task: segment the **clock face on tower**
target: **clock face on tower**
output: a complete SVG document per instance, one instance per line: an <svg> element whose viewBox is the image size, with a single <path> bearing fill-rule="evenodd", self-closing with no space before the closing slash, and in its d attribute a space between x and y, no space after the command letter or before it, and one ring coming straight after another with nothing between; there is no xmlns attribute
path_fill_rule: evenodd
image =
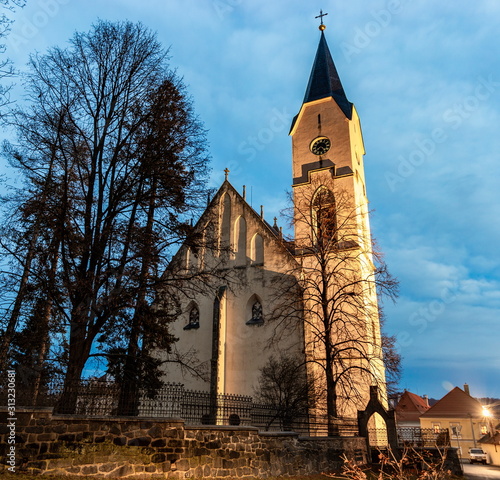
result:
<svg viewBox="0 0 500 480"><path fill-rule="evenodd" d="M318 137L311 142L310 147L311 152L316 155L322 155L326 153L330 148L331 144L330 140L326 137Z"/></svg>

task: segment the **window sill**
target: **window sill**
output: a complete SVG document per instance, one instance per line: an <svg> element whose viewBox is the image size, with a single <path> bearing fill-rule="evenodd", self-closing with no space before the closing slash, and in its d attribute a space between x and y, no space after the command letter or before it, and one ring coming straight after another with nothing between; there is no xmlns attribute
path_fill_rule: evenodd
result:
<svg viewBox="0 0 500 480"><path fill-rule="evenodd" d="M200 326L199 323L190 323L183 327L183 330L188 330L199 329Z"/></svg>

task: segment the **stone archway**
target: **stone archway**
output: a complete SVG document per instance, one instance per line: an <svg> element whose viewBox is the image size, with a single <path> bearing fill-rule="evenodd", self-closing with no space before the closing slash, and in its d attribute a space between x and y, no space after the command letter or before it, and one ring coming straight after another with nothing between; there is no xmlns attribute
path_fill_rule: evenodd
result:
<svg viewBox="0 0 500 480"><path fill-rule="evenodd" d="M368 430L368 442L371 447L381 448L385 449L389 444L388 440L387 425L386 420L378 412L374 412L370 418L369 418L367 426Z"/></svg>
<svg viewBox="0 0 500 480"><path fill-rule="evenodd" d="M376 414L385 422L387 433L387 445L391 448L393 452L397 452L398 444L396 423L394 410L386 410L378 398L378 388L375 386L370 386L370 399L364 411L358 411L358 422L359 434L366 439L368 448L379 446L380 445L370 445L369 424L370 419Z"/></svg>

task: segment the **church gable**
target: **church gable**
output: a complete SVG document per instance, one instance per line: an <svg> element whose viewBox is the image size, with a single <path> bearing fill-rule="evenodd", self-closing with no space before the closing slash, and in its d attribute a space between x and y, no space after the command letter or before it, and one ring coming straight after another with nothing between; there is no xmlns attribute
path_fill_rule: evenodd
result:
<svg viewBox="0 0 500 480"><path fill-rule="evenodd" d="M286 284L295 284L296 280L289 272L297 272L297 262L289 251L277 228L270 226L246 201L226 180L194 227L194 237L203 238L202 246L195 249L187 243L183 245L176 256L176 262L185 266L189 283L188 294L181 296L178 319L172 324L172 334L179 339L174 347L180 352L192 352L206 374L204 380L199 377L189 375L174 366L169 367L165 380L182 382L189 388L201 390L215 389L219 393L234 393L252 395L257 386L260 370L272 355L278 356L279 352L294 350L300 355L303 344L301 328L281 338L277 338L277 327L274 321L276 305L280 300L277 290ZM197 288L192 288L198 274L206 278Z"/></svg>
<svg viewBox="0 0 500 480"><path fill-rule="evenodd" d="M201 263L207 265L215 261L220 263L220 268L226 269L235 267L240 268L251 266L266 266L273 268L286 262L295 262L294 258L277 227L271 227L246 201L229 182L225 181L207 207L194 228L198 235L203 236L204 252L205 257ZM175 257L184 256L186 264L189 264L193 254L188 244L184 244Z"/></svg>

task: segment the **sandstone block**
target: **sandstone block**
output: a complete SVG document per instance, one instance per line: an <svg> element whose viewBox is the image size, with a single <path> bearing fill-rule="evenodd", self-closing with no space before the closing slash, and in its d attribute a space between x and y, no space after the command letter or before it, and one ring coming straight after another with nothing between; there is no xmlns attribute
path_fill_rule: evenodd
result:
<svg viewBox="0 0 500 480"><path fill-rule="evenodd" d="M127 444L127 438L125 437L116 437L115 439L114 437L113 443L118 446L123 446Z"/></svg>
<svg viewBox="0 0 500 480"><path fill-rule="evenodd" d="M38 442L52 442L57 438L57 434L53 433L39 433L37 437L36 438Z"/></svg>
<svg viewBox="0 0 500 480"><path fill-rule="evenodd" d="M158 425L154 425L147 431L147 435L153 438L159 438L163 436L163 429Z"/></svg>
<svg viewBox="0 0 500 480"><path fill-rule="evenodd" d="M62 468L66 468L74 466L74 460L71 458L57 458L55 459L51 459L47 461L48 465L49 468L54 469Z"/></svg>
<svg viewBox="0 0 500 480"><path fill-rule="evenodd" d="M74 423L68 425L68 432L80 432L89 431L89 425L87 424Z"/></svg>
<svg viewBox="0 0 500 480"><path fill-rule="evenodd" d="M48 432L51 431L58 434L62 434L67 432L68 426L63 424L57 424L59 425L49 426L45 427L46 430L44 431Z"/></svg>
<svg viewBox="0 0 500 480"><path fill-rule="evenodd" d="M89 430L97 433L98 432L108 432L110 428L109 424L106 422L94 421L90 421L89 424Z"/></svg>
<svg viewBox="0 0 500 480"><path fill-rule="evenodd" d="M174 428L169 428L171 429L167 429L164 433L164 437L171 438L179 438L179 434L178 430Z"/></svg>
<svg viewBox="0 0 500 480"><path fill-rule="evenodd" d="M167 458L165 454L161 453L157 453L159 454L154 454L151 459L152 463L161 463L165 462Z"/></svg>
<svg viewBox="0 0 500 480"><path fill-rule="evenodd" d="M128 475L130 475L134 473L133 468L129 465L122 465L115 470L106 475L112 478L115 477L124 477Z"/></svg>
<svg viewBox="0 0 500 480"><path fill-rule="evenodd" d="M176 461L176 466L178 471L183 471L185 472L189 470L190 469L189 460L185 459L181 459Z"/></svg>
<svg viewBox="0 0 500 480"><path fill-rule="evenodd" d="M133 438L129 440L128 441L128 445L131 446L149 446L151 442L151 438L149 437L140 437L136 438Z"/></svg>
<svg viewBox="0 0 500 480"><path fill-rule="evenodd" d="M106 473L111 471L117 468L117 464L115 463L105 463L98 466L98 468L99 472Z"/></svg>
<svg viewBox="0 0 500 480"><path fill-rule="evenodd" d="M25 428L25 432L28 433L33 433L40 434L44 432L44 427L42 426L28 426Z"/></svg>
<svg viewBox="0 0 500 480"><path fill-rule="evenodd" d="M167 444L165 439L159 439L152 441L151 446L154 447L165 447L166 445Z"/></svg>
<svg viewBox="0 0 500 480"><path fill-rule="evenodd" d="M43 460L39 460L35 461L29 461L27 464L27 468L30 469L37 469L41 471L43 471L45 470L47 465L47 461Z"/></svg>

